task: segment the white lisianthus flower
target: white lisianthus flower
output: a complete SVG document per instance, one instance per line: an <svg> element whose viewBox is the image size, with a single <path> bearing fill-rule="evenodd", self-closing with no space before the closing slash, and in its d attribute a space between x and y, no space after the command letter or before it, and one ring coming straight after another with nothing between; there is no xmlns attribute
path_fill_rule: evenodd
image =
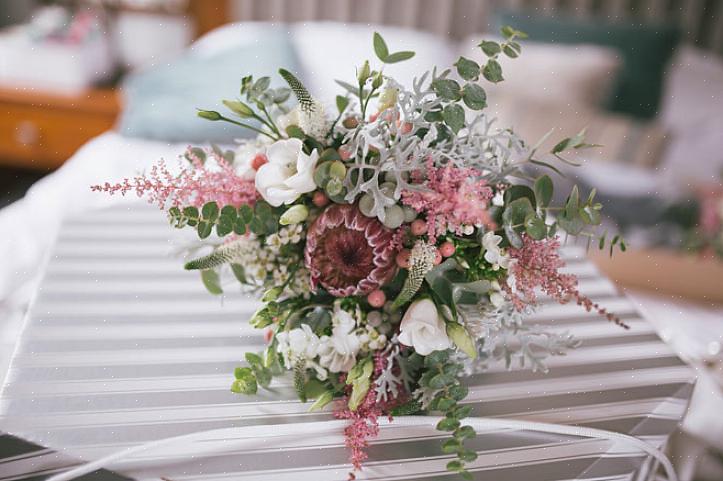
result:
<svg viewBox="0 0 723 481"><path fill-rule="evenodd" d="M510 263L510 257L504 254L499 246L502 240L502 236L495 235L493 231L489 231L482 236L482 245L486 252L485 251L484 259L493 265L493 269L498 269L501 267L508 270Z"/></svg>
<svg viewBox="0 0 723 481"><path fill-rule="evenodd" d="M356 325L356 320L351 314L336 305L332 319L333 327L331 336L323 336L321 339L321 346L319 352L320 357L319 361L320 365L326 368L331 372L348 372L356 363L356 356L361 346L361 340L354 332Z"/></svg>
<svg viewBox="0 0 723 481"><path fill-rule="evenodd" d="M421 299L412 303L404 314L400 326L399 342L405 345L413 347L418 354L425 356L434 351L447 349L452 346L447 335L445 323L432 300L428 299Z"/></svg>
<svg viewBox="0 0 723 481"><path fill-rule="evenodd" d="M290 370L296 362L304 361L306 366L315 369L318 378L322 381L327 378L327 371L316 363L314 360L318 355L320 347L320 338L313 332L308 324L302 324L301 327L278 333L276 337L278 344L277 350L283 357L285 366Z"/></svg>
<svg viewBox="0 0 723 481"><path fill-rule="evenodd" d="M276 142L267 148L266 154L268 162L260 167L256 173L255 181L256 189L270 205L277 207L283 204L291 204L302 194L310 192L316 189L313 174L319 155L315 149L309 156L302 151L303 145L301 140L294 138Z"/></svg>

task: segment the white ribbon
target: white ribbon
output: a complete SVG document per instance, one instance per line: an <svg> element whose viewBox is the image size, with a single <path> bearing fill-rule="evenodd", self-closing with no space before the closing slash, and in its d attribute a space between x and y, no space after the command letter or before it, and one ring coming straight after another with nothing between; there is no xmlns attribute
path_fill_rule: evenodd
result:
<svg viewBox="0 0 723 481"><path fill-rule="evenodd" d="M326 432L341 432L348 423L344 419L318 422L281 425L262 425L220 429L196 432L186 435L171 437L128 448L48 478L46 481L68 481L100 469L108 469L112 464L135 454L171 444L182 443L191 443L211 435L215 437L236 438L240 442L246 442L250 439L272 432L276 435L300 436L307 437L311 434ZM485 418L464 418L464 423L480 430L503 429L534 431L554 434L619 441L648 454L660 463L665 471L668 481L679 481L670 459L659 449L635 437L615 432L592 428L516 420ZM442 417L428 416L398 416L391 422L385 418L379 419L379 425L400 426L435 426ZM225 446L230 447L228 442Z"/></svg>

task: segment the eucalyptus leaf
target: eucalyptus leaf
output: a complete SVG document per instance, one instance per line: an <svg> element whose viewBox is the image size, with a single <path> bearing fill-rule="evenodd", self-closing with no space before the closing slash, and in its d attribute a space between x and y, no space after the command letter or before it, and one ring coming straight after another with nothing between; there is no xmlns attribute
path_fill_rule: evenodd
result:
<svg viewBox="0 0 723 481"><path fill-rule="evenodd" d="M210 293L215 295L219 295L223 293L220 283L220 276L215 270L211 269L201 270L201 275L202 283Z"/></svg>
<svg viewBox="0 0 723 481"><path fill-rule="evenodd" d="M493 57L501 52L501 47L499 43L492 41L483 41L478 45L485 55L489 57Z"/></svg>
<svg viewBox="0 0 723 481"><path fill-rule="evenodd" d="M381 62L385 62L389 55L389 51L386 43L383 38L378 32L374 32L373 37L373 44L375 53Z"/></svg>
<svg viewBox="0 0 723 481"><path fill-rule="evenodd" d="M490 59L486 64L483 70L483 76L489 81L493 83L497 83L503 81L504 79L502 75L502 69L499 63L495 59Z"/></svg>
<svg viewBox="0 0 723 481"><path fill-rule="evenodd" d="M466 106L473 110L483 110L487 105L487 99L485 90L479 85L475 83L466 83L462 90L462 99Z"/></svg>
<svg viewBox="0 0 723 481"><path fill-rule="evenodd" d="M396 63L410 59L415 56L415 52L411 51L400 51L391 54L387 56L386 60L384 60L385 63L390 64Z"/></svg>
<svg viewBox="0 0 723 481"><path fill-rule="evenodd" d="M477 80L479 77L481 69L479 65L474 61L466 58L461 56L455 64L457 71L462 78L466 80Z"/></svg>
<svg viewBox="0 0 723 481"><path fill-rule="evenodd" d="M442 113L443 118L445 123L450 127L455 134L459 132L465 125L465 114L464 110L460 105L456 104L448 104L444 109Z"/></svg>
<svg viewBox="0 0 723 481"><path fill-rule="evenodd" d="M455 80L449 79L437 79L432 83L432 87L437 95L441 98L446 100L455 101L459 100L461 98L460 85Z"/></svg>
<svg viewBox="0 0 723 481"><path fill-rule="evenodd" d="M534 191L536 200L539 206L545 207L548 206L552 198L554 186L551 178L547 175L542 175L535 180L534 187Z"/></svg>

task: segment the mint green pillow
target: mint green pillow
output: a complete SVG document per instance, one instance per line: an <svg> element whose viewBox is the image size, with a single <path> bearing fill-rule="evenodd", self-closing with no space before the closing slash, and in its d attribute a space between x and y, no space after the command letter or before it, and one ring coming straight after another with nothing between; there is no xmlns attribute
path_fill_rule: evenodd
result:
<svg viewBox="0 0 723 481"><path fill-rule="evenodd" d="M680 32L677 27L662 25L651 25L627 23L615 23L600 19L581 19L564 16L551 17L517 11L500 11L495 14L493 23L499 31L500 26L509 25L528 34L531 41L570 44L581 43L599 45L613 48L620 52L623 63L606 106L611 111L629 114L642 119L649 119L657 114L663 83L664 71L680 39Z"/></svg>
<svg viewBox="0 0 723 481"><path fill-rule="evenodd" d="M169 64L129 75L124 82L125 106L119 122L119 130L124 136L175 142L210 143L230 143L237 138L249 138L255 136L255 132L224 122L214 122L197 117L197 108L231 113L221 104L222 99L238 99L242 76L251 74L255 77L270 76L274 87L281 87L283 82L276 73L281 66L295 73L298 69L298 62L287 32L280 28L268 28L257 44L231 47L220 52L206 56L187 54Z"/></svg>

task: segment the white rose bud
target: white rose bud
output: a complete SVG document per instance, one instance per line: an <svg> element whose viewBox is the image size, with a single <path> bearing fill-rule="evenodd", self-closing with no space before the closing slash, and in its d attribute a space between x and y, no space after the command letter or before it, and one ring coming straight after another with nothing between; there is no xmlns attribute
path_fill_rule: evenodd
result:
<svg viewBox="0 0 723 481"><path fill-rule="evenodd" d="M446 332L445 323L432 300L428 299L423 299L415 301L411 304L405 313L400 325L400 333L398 338L401 343L408 346L412 346L418 354L425 356L434 351L450 349L451 345Z"/></svg>

